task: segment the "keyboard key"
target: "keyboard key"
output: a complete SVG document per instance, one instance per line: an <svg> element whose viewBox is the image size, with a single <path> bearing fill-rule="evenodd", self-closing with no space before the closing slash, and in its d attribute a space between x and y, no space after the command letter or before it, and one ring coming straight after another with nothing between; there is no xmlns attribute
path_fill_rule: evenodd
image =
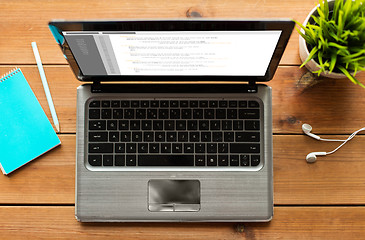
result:
<svg viewBox="0 0 365 240"><path fill-rule="evenodd" d="M197 101L190 101L190 108L195 108L199 107L199 102Z"/></svg>
<svg viewBox="0 0 365 240"><path fill-rule="evenodd" d="M194 144L190 143L184 143L184 153L194 153Z"/></svg>
<svg viewBox="0 0 365 240"><path fill-rule="evenodd" d="M183 143L173 143L172 146L172 153L182 153L182 149L183 151L182 146L183 148L182 144Z"/></svg>
<svg viewBox="0 0 365 240"><path fill-rule="evenodd" d="M115 153L125 153L125 143L116 143L115 146Z"/></svg>
<svg viewBox="0 0 365 240"><path fill-rule="evenodd" d="M189 102L187 101L180 101L180 107L183 108L187 108L189 106Z"/></svg>
<svg viewBox="0 0 365 240"><path fill-rule="evenodd" d="M131 132L121 132L120 134L120 138L122 142L130 142L131 140Z"/></svg>
<svg viewBox="0 0 365 240"><path fill-rule="evenodd" d="M219 101L219 107L224 108L226 108L228 106L228 102L226 101Z"/></svg>
<svg viewBox="0 0 365 240"><path fill-rule="evenodd" d="M165 120L164 123L164 130L175 130L175 121L171 120Z"/></svg>
<svg viewBox="0 0 365 240"><path fill-rule="evenodd" d="M150 106L149 101L141 101L141 107L145 108L149 108L149 104Z"/></svg>
<svg viewBox="0 0 365 240"><path fill-rule="evenodd" d="M227 119L237 119L237 109L227 109Z"/></svg>
<svg viewBox="0 0 365 240"><path fill-rule="evenodd" d="M139 101L131 101L131 107L134 108L139 108L139 104L140 106Z"/></svg>
<svg viewBox="0 0 365 240"><path fill-rule="evenodd" d="M203 109L193 109L193 119L203 119Z"/></svg>
<svg viewBox="0 0 365 240"><path fill-rule="evenodd" d="M230 166L239 166L239 155L230 155Z"/></svg>
<svg viewBox="0 0 365 240"><path fill-rule="evenodd" d="M163 132L157 131L159 132L155 132L155 141L158 142L164 142L165 140L165 132Z"/></svg>
<svg viewBox="0 0 365 240"><path fill-rule="evenodd" d="M157 109L147 109L147 119L156 119L158 118L157 113Z"/></svg>
<svg viewBox="0 0 365 240"><path fill-rule="evenodd" d="M260 133L258 132L235 132L235 141L238 142L259 142L260 140Z"/></svg>
<svg viewBox="0 0 365 240"><path fill-rule="evenodd" d="M129 108L130 106L130 101L121 101L121 107L124 108Z"/></svg>
<svg viewBox="0 0 365 240"><path fill-rule="evenodd" d="M224 141L227 142L233 142L234 140L234 132L224 132Z"/></svg>
<svg viewBox="0 0 365 240"><path fill-rule="evenodd" d="M143 141L146 142L153 142L154 140L154 132L144 132L143 135Z"/></svg>
<svg viewBox="0 0 365 240"><path fill-rule="evenodd" d="M221 166L228 166L228 161L229 163L228 159L228 155L218 155L218 165Z"/></svg>
<svg viewBox="0 0 365 240"><path fill-rule="evenodd" d="M227 115L226 109L216 109L216 119L226 119L226 115Z"/></svg>
<svg viewBox="0 0 365 240"><path fill-rule="evenodd" d="M152 130L152 120L143 120L142 123L142 128L141 126L142 130Z"/></svg>
<svg viewBox="0 0 365 240"><path fill-rule="evenodd" d="M173 100L171 100L170 103L170 107L173 108L179 107L179 101Z"/></svg>
<svg viewBox="0 0 365 240"><path fill-rule="evenodd" d="M136 166L136 155L126 155L126 165L129 166Z"/></svg>
<svg viewBox="0 0 365 240"><path fill-rule="evenodd" d="M169 106L169 101L160 101L160 107L163 108L168 108Z"/></svg>
<svg viewBox="0 0 365 240"><path fill-rule="evenodd" d="M192 110L190 109L182 109L181 114L182 115L181 118L184 119L191 119L192 117Z"/></svg>
<svg viewBox="0 0 365 240"><path fill-rule="evenodd" d="M177 122L176 120L176 130L186 130L186 121L182 120L178 120Z"/></svg>
<svg viewBox="0 0 365 240"><path fill-rule="evenodd" d="M138 153L148 153L148 143L138 143Z"/></svg>
<svg viewBox="0 0 365 240"><path fill-rule="evenodd" d="M150 143L149 146L149 153L159 153L159 144L157 143Z"/></svg>
<svg viewBox="0 0 365 240"><path fill-rule="evenodd" d="M177 140L177 132L166 132L166 138L168 142L176 142Z"/></svg>
<svg viewBox="0 0 365 240"><path fill-rule="evenodd" d="M239 112L239 118L242 119L258 119L260 118L260 114L259 109L240 109Z"/></svg>
<svg viewBox="0 0 365 240"><path fill-rule="evenodd" d="M113 100L115 101L111 101L111 106L114 108L119 108L120 106L120 101L119 101Z"/></svg>
<svg viewBox="0 0 365 240"><path fill-rule="evenodd" d="M248 104L249 107L252 108L258 108L259 107L259 103L256 101L249 101Z"/></svg>
<svg viewBox="0 0 365 240"><path fill-rule="evenodd" d="M100 109L89 109L89 119L100 119Z"/></svg>
<svg viewBox="0 0 365 240"><path fill-rule="evenodd" d="M129 121L127 120L120 120L119 123L119 130L129 130Z"/></svg>
<svg viewBox="0 0 365 240"><path fill-rule="evenodd" d="M188 140L188 132L178 132L178 142L187 142Z"/></svg>
<svg viewBox="0 0 365 240"><path fill-rule="evenodd" d="M170 109L170 119L180 119L180 109Z"/></svg>
<svg viewBox="0 0 365 240"><path fill-rule="evenodd" d="M218 146L218 153L228 153L228 144L226 143L219 143Z"/></svg>
<svg viewBox="0 0 365 240"><path fill-rule="evenodd" d="M113 144L111 143L89 143L89 149L88 147L89 153L113 153Z"/></svg>
<svg viewBox="0 0 365 240"><path fill-rule="evenodd" d="M209 121L207 120L199 120L199 130L209 130Z"/></svg>
<svg viewBox="0 0 365 240"><path fill-rule="evenodd" d="M212 108L217 108L218 106L218 101L209 101L209 107Z"/></svg>
<svg viewBox="0 0 365 240"><path fill-rule="evenodd" d="M198 153L205 153L205 144L203 143L196 143L195 146L195 152Z"/></svg>
<svg viewBox="0 0 365 240"><path fill-rule="evenodd" d="M220 125L220 121L218 120L211 120L210 123L210 130L219 130L221 129Z"/></svg>
<svg viewBox="0 0 365 240"><path fill-rule="evenodd" d="M260 144L255 144L237 143L230 143L230 152L233 153L260 153Z"/></svg>
<svg viewBox="0 0 365 240"><path fill-rule="evenodd" d="M207 146L207 152L210 153L217 153L217 144L215 143L208 143Z"/></svg>
<svg viewBox="0 0 365 240"><path fill-rule="evenodd" d="M136 143L127 143L126 146L126 153L136 153L137 149L137 147Z"/></svg>
<svg viewBox="0 0 365 240"><path fill-rule="evenodd" d="M195 166L205 166L206 164L205 159L205 155L195 155Z"/></svg>
<svg viewBox="0 0 365 240"><path fill-rule="evenodd" d="M102 102L101 106L104 107L110 107L110 101L102 101Z"/></svg>
<svg viewBox="0 0 365 240"><path fill-rule="evenodd" d="M158 114L159 114L158 117L160 119L168 119L169 117L169 113L168 109L159 109Z"/></svg>
<svg viewBox="0 0 365 240"><path fill-rule="evenodd" d="M117 130L117 125L118 127L117 122L117 120L108 120L107 123L107 129L110 130Z"/></svg>
<svg viewBox="0 0 365 240"><path fill-rule="evenodd" d="M142 142L142 132L132 132L132 142Z"/></svg>
<svg viewBox="0 0 365 240"><path fill-rule="evenodd" d="M161 153L171 153L171 144L169 143L162 143L161 146Z"/></svg>
<svg viewBox="0 0 365 240"><path fill-rule="evenodd" d="M243 166L249 166L249 155L240 155L240 165Z"/></svg>
<svg viewBox="0 0 365 240"><path fill-rule="evenodd" d="M103 166L113 166L113 155L103 155Z"/></svg>
<svg viewBox="0 0 365 240"><path fill-rule="evenodd" d="M101 166L102 164L102 156L100 155L89 155L88 157L88 161L91 166Z"/></svg>
<svg viewBox="0 0 365 240"><path fill-rule="evenodd" d="M90 132L89 135L89 142L107 142L108 140L108 133L106 132Z"/></svg>
<svg viewBox="0 0 365 240"><path fill-rule="evenodd" d="M123 155L115 155L115 166L125 166L125 156Z"/></svg>
<svg viewBox="0 0 365 240"><path fill-rule="evenodd" d="M198 122L195 120L188 120L187 123L187 129L190 130L197 130L198 126Z"/></svg>
<svg viewBox="0 0 365 240"><path fill-rule="evenodd" d="M140 121L138 120L131 120L130 123L130 130L140 130Z"/></svg>
<svg viewBox="0 0 365 240"><path fill-rule="evenodd" d="M89 107L93 107L92 108L96 107L100 107L100 101L94 100L95 101L91 101L89 105Z"/></svg>
<svg viewBox="0 0 365 240"><path fill-rule="evenodd" d="M212 140L211 136L211 132L201 132L201 142L211 142Z"/></svg>
<svg viewBox="0 0 365 240"><path fill-rule="evenodd" d="M192 155L139 155L138 158L138 165L141 166L194 166L194 156Z"/></svg>
<svg viewBox="0 0 365 240"><path fill-rule="evenodd" d="M239 101L239 104L238 104L240 108L247 108L247 101Z"/></svg>
<svg viewBox="0 0 365 240"><path fill-rule="evenodd" d="M214 119L214 109L204 109L204 119Z"/></svg>
<svg viewBox="0 0 365 240"><path fill-rule="evenodd" d="M154 120L153 123L153 130L163 130L163 121L161 120Z"/></svg>
<svg viewBox="0 0 365 240"><path fill-rule="evenodd" d="M119 140L119 132L109 132L109 142L118 142Z"/></svg>
<svg viewBox="0 0 365 240"><path fill-rule="evenodd" d="M254 120L246 120L245 123L245 129L248 130L260 130L260 121Z"/></svg>
<svg viewBox="0 0 365 240"><path fill-rule="evenodd" d="M251 155L251 166L258 166L260 163L260 155Z"/></svg>
<svg viewBox="0 0 365 240"><path fill-rule="evenodd" d="M189 141L192 142L199 142L200 140L200 133L198 132L189 132Z"/></svg>
<svg viewBox="0 0 365 240"><path fill-rule="evenodd" d="M234 120L233 123L233 130L243 130L243 120Z"/></svg>
<svg viewBox="0 0 365 240"><path fill-rule="evenodd" d="M146 109L136 109L136 118L139 119L146 119Z"/></svg>
<svg viewBox="0 0 365 240"><path fill-rule="evenodd" d="M124 119L133 119L135 118L134 109L124 109Z"/></svg>
<svg viewBox="0 0 365 240"><path fill-rule="evenodd" d="M215 142L222 142L223 140L223 133L221 132L213 132L213 136L212 141Z"/></svg>
<svg viewBox="0 0 365 240"><path fill-rule="evenodd" d="M199 107L202 108L207 108L208 106L208 101L199 101Z"/></svg>
<svg viewBox="0 0 365 240"><path fill-rule="evenodd" d="M159 101L151 101L151 107L154 108L159 108Z"/></svg>
<svg viewBox="0 0 365 240"><path fill-rule="evenodd" d="M237 101L229 101L229 107L232 108L236 108L237 106Z"/></svg>
<svg viewBox="0 0 365 240"><path fill-rule="evenodd" d="M207 165L210 166L217 166L217 155L207 155Z"/></svg>
<svg viewBox="0 0 365 240"><path fill-rule="evenodd" d="M222 130L232 130L232 120L225 120L223 121L222 122Z"/></svg>
<svg viewBox="0 0 365 240"><path fill-rule="evenodd" d="M111 119L112 117L112 110L110 109L102 109L101 112L101 118L104 119Z"/></svg>

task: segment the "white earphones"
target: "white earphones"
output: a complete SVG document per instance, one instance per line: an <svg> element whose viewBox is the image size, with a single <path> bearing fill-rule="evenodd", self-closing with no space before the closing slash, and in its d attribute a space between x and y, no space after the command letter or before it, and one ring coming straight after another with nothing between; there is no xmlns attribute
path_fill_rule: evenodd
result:
<svg viewBox="0 0 365 240"><path fill-rule="evenodd" d="M312 133L311 134L312 127L308 124L303 124L302 127L303 132L307 135L317 140L326 141L332 141L343 142L337 148L330 152L315 152L309 153L306 157L306 161L309 163L314 163L316 160L318 155L319 156L323 156L331 154L335 152L345 144L353 138L354 138L356 134L360 132L365 130L365 127L358 130L351 134L348 138L344 140L338 139L324 139Z"/></svg>

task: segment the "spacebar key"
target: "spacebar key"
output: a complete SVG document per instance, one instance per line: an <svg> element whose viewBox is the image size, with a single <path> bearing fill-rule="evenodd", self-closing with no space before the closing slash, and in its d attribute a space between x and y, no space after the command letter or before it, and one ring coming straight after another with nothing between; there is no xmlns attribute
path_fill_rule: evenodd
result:
<svg viewBox="0 0 365 240"><path fill-rule="evenodd" d="M138 155L138 166L194 166L194 156L192 155Z"/></svg>
<svg viewBox="0 0 365 240"><path fill-rule="evenodd" d="M260 144L254 144L236 143L231 143L230 146L230 152L233 153L260 153Z"/></svg>

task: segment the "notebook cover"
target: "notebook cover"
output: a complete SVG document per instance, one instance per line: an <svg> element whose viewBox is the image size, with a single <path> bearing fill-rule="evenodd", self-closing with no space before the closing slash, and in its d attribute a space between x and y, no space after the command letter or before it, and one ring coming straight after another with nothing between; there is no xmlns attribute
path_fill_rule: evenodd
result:
<svg viewBox="0 0 365 240"><path fill-rule="evenodd" d="M0 79L0 166L3 173L8 174L13 171L48 151L61 144L59 139L47 117L33 92L20 69L16 69L4 77Z"/></svg>

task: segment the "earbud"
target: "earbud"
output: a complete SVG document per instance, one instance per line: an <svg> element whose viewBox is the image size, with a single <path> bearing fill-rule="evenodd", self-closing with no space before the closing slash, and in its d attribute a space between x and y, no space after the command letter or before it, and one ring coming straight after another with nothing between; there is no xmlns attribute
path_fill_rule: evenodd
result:
<svg viewBox="0 0 365 240"><path fill-rule="evenodd" d="M312 129L311 125L307 124L303 124L302 127L303 132L307 135L318 140L322 139L318 136L312 133L311 134Z"/></svg>
<svg viewBox="0 0 365 240"><path fill-rule="evenodd" d="M325 152L311 152L313 153L309 153L306 157L306 161L309 163L313 163L316 162L317 158L317 156L324 156L328 154Z"/></svg>
<svg viewBox="0 0 365 240"><path fill-rule="evenodd" d="M330 152L315 152L309 153L306 157L306 161L309 163L313 163L317 160L317 156L323 156L331 154L335 152L345 144L353 138L355 137L355 135L361 131L365 131L365 127L358 130L351 134L348 138L344 140L334 139L324 139L312 133L311 134L312 127L308 124L303 124L302 127L303 132L307 135L318 140L325 141L333 141L342 142L337 148Z"/></svg>

